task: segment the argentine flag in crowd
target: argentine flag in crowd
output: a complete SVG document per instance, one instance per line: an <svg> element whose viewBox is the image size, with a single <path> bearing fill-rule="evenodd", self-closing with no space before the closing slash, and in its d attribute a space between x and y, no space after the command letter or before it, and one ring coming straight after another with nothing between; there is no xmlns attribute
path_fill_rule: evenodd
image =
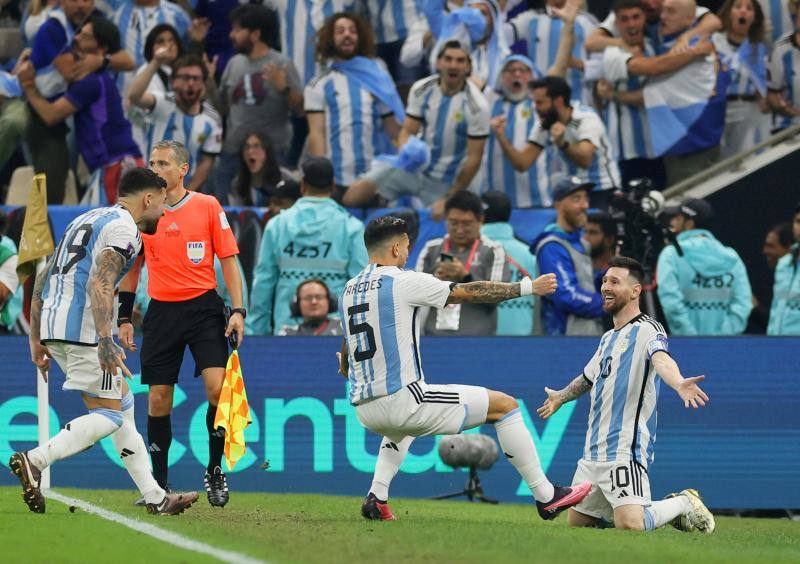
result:
<svg viewBox="0 0 800 564"><path fill-rule="evenodd" d="M22 90L17 77L5 71L0 71L0 96L8 98L22 97Z"/></svg>
<svg viewBox="0 0 800 564"><path fill-rule="evenodd" d="M718 144L724 129L725 95L727 88L727 82L722 74L718 76L715 55L710 55L701 59L697 59L688 65L674 72L648 81L644 89L644 101L649 125L654 157L685 154L712 147Z"/></svg>
<svg viewBox="0 0 800 564"><path fill-rule="evenodd" d="M759 43L754 46L748 38L743 42L729 61L722 61L729 65L731 69L747 77L762 97L766 97L767 93L767 73L766 68L767 48L763 43Z"/></svg>

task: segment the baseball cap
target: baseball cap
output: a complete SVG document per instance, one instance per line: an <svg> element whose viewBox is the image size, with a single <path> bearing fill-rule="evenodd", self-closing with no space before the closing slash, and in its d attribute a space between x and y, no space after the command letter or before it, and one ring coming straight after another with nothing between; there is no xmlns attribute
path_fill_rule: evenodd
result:
<svg viewBox="0 0 800 564"><path fill-rule="evenodd" d="M665 208L663 213L668 216L672 216L681 214L688 218L692 219L697 223L703 223L708 221L713 218L714 214L712 206L704 200L696 198L686 198L680 205L667 207Z"/></svg>
<svg viewBox="0 0 800 564"><path fill-rule="evenodd" d="M324 157L309 157L303 161L301 168L301 179L308 185L313 187L322 189L332 187L334 183L334 171L333 166L330 160Z"/></svg>
<svg viewBox="0 0 800 564"><path fill-rule="evenodd" d="M553 191L553 198L555 202L560 201L575 192L582 189L590 192L595 187L595 183L584 181L576 176L567 176L558 181L555 185Z"/></svg>

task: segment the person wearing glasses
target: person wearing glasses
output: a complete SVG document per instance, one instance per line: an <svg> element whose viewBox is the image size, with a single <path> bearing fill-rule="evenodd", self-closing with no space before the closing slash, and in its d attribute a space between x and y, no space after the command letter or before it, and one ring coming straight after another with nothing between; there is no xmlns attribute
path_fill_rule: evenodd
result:
<svg viewBox="0 0 800 564"><path fill-rule="evenodd" d="M292 316L296 319L300 318L300 323L293 325L284 325L279 332L279 336L337 336L342 334L341 325L338 318L328 317L337 311L337 300L331 293L326 283L319 279L308 279L300 284L290 305Z"/></svg>
<svg viewBox="0 0 800 564"><path fill-rule="evenodd" d="M219 114L208 104L203 101L208 73L207 67L197 55L190 54L179 57L172 65L171 83L172 91L167 93L147 91L148 86L160 67L167 62L171 52L166 48L158 48L143 71L138 74L131 84L128 94L129 103L146 111L150 120L145 137L147 154L151 153L154 143L163 140L174 140L184 145L189 152L189 171L186 178L186 188L195 192L203 187L222 148L222 126Z"/></svg>

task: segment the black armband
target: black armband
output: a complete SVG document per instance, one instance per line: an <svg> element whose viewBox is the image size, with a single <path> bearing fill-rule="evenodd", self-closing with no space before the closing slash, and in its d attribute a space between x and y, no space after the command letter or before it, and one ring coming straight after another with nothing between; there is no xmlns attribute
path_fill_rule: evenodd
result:
<svg viewBox="0 0 800 564"><path fill-rule="evenodd" d="M119 303L118 316L118 320L126 320L130 322L132 317L135 299L136 296L134 292L126 292L120 291L118 295Z"/></svg>

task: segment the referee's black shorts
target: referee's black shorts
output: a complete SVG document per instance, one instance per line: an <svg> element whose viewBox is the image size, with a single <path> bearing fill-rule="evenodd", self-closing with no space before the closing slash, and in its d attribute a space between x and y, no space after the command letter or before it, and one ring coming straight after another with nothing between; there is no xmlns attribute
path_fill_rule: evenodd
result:
<svg viewBox="0 0 800 564"><path fill-rule="evenodd" d="M141 351L141 383L149 385L173 385L177 383L185 348L188 344L196 365L196 375L206 368L227 366L228 347L225 333L224 302L213 289L195 298L179 302L170 302L151 300L143 321L143 341Z"/></svg>

